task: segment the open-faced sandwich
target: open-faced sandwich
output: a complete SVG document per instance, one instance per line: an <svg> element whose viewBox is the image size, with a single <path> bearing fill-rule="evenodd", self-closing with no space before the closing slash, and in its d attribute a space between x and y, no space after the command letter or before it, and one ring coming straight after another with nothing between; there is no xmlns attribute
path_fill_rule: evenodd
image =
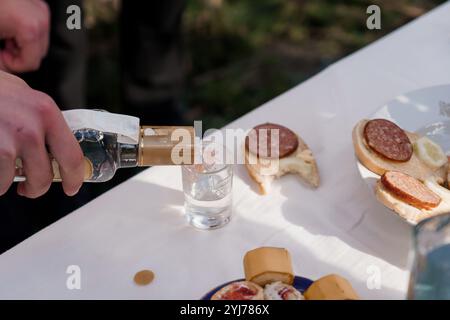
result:
<svg viewBox="0 0 450 320"><path fill-rule="evenodd" d="M312 283L306 290L304 296L294 285L294 274L290 254L285 248L265 247L261 247L245 253L244 262L245 281L237 281L227 285L219 290L212 296L211 300L318 300L354 300L359 298L348 281L341 277L336 275L330 275L322 278Z"/></svg>
<svg viewBox="0 0 450 320"><path fill-rule="evenodd" d="M448 177L448 159L439 145L435 143L427 137L421 137L417 134L405 131L394 123L385 119L361 120L353 129L353 143L356 155L359 160L366 168L381 176L375 187L377 198L385 205L410 222L416 223L427 217L445 212L450 208L450 191L440 186L447 183Z"/></svg>
<svg viewBox="0 0 450 320"><path fill-rule="evenodd" d="M267 194L274 179L289 173L297 173L306 183L315 188L319 186L319 177L317 165L312 152L303 140L295 133L291 130L281 125L270 123L266 123L254 127L247 136L245 140L245 162L247 170L250 176L258 185L261 194Z"/></svg>

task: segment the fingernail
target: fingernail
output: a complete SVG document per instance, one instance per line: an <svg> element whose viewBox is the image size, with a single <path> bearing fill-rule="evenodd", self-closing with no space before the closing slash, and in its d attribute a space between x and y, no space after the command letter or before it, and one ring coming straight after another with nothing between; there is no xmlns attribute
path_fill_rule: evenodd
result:
<svg viewBox="0 0 450 320"><path fill-rule="evenodd" d="M75 190L77 191L68 192L67 195L71 197L76 195L79 191L80 189Z"/></svg>

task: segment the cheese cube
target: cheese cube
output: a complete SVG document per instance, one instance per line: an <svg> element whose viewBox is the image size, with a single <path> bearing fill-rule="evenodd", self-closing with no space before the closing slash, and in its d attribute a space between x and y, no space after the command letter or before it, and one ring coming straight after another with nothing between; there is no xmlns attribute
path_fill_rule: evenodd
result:
<svg viewBox="0 0 450 320"><path fill-rule="evenodd" d="M291 259L289 252L285 248L265 247L261 247L247 252L244 258L244 268L246 280L254 282L261 286L277 281L280 281L287 284L293 284L294 276Z"/></svg>
<svg viewBox="0 0 450 320"><path fill-rule="evenodd" d="M337 275L332 274L321 278L311 284L304 294L306 300L358 300L359 298L349 282L345 279Z"/></svg>

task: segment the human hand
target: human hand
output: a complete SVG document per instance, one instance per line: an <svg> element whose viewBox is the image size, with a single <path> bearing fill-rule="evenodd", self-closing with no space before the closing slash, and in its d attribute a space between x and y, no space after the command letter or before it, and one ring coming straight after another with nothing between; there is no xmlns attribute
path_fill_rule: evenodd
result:
<svg viewBox="0 0 450 320"><path fill-rule="evenodd" d="M4 41L4 46L0 51L0 69L12 73L19 73L37 70L40 66L42 60L47 54L49 43L50 17L50 12L46 3L41 0L0 0L0 39Z"/></svg>
<svg viewBox="0 0 450 320"><path fill-rule="evenodd" d="M84 158L80 147L66 123L62 114L53 100L44 93L31 89L24 81L13 75L0 71L0 138L0 189L0 195L4 194L10 187L15 176L16 159L22 159L23 173L27 180L19 183L17 190L18 194L31 198L36 198L48 191L53 178L53 174L49 151L59 165L63 188L65 193L70 196L77 193L82 184L84 175Z"/></svg>

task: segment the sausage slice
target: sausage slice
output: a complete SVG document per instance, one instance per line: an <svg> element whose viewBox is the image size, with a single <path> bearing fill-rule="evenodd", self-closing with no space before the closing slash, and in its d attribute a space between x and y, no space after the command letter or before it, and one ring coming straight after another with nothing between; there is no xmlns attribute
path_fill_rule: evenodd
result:
<svg viewBox="0 0 450 320"><path fill-rule="evenodd" d="M246 138L246 149L259 157L266 158L275 158L277 157L282 158L288 156L297 150L299 143L297 135L289 129L281 125L270 123L267 123L255 126ZM278 130L279 141L272 141L272 130ZM272 154L272 148L276 152L279 154ZM265 135L266 141L262 135ZM264 140L267 143L263 143Z"/></svg>
<svg viewBox="0 0 450 320"><path fill-rule="evenodd" d="M392 195L408 204L420 209L431 209L439 205L441 198L433 192L430 189L417 179L403 173L394 171L387 171L381 178L381 183Z"/></svg>
<svg viewBox="0 0 450 320"><path fill-rule="evenodd" d="M411 158L413 151L412 145L404 130L399 127L391 121L384 119L375 119L367 122L364 128L364 137L367 144L370 148L378 154L388 159L396 161L405 162Z"/></svg>

